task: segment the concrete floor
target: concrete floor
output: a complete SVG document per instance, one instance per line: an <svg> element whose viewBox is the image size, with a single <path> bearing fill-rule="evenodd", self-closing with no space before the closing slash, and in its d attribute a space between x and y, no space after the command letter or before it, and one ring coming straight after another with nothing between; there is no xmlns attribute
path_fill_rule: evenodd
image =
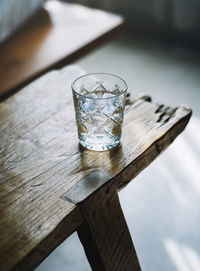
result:
<svg viewBox="0 0 200 271"><path fill-rule="evenodd" d="M128 82L130 92L135 93L144 92L151 95L154 101L164 102L171 105L188 104L193 110L193 116L187 128L163 154L128 185L119 195L122 207L134 242L143 271L200 271L200 265L200 160L200 54L189 49L166 45L153 41L139 40L121 37L76 63L89 72L96 72L100 71L113 73L121 76ZM75 232L53 252L35 271L87 271L91 270L88 264L83 250Z"/></svg>

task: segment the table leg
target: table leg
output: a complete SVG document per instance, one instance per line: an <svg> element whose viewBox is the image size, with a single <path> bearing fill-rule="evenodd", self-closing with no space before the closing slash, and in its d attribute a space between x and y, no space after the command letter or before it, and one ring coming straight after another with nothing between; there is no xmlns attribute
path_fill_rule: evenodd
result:
<svg viewBox="0 0 200 271"><path fill-rule="evenodd" d="M93 271L137 271L141 270L134 246L125 220L120 204L117 192L115 188L109 184L107 184L80 204L81 211L86 221L79 227L78 233L80 240L85 250L86 255Z"/></svg>

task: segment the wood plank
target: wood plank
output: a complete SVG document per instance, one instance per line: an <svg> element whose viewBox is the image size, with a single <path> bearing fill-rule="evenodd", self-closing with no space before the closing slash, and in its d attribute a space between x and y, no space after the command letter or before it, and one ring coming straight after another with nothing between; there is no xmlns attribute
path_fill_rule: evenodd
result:
<svg viewBox="0 0 200 271"><path fill-rule="evenodd" d="M60 2L55 0L45 1L44 8L39 10L29 21L4 43L0 47L0 78L2 78L0 86L0 97L4 98L15 90L20 88L40 75L53 68L61 67L67 64L71 63L109 39L119 29L123 22L123 17L102 11L85 7L80 5Z"/></svg>
<svg viewBox="0 0 200 271"><path fill-rule="evenodd" d="M116 189L111 183L108 183L102 187L94 194L88 198L79 205L85 220L84 224L80 226L78 233L80 240L82 243L86 253L86 255L93 271L139 271L141 270L134 246L122 211Z"/></svg>
<svg viewBox="0 0 200 271"><path fill-rule="evenodd" d="M145 167L151 163L175 138L186 126L191 115L191 110L185 107L171 108L161 107L156 104L139 99L127 107L123 129L121 145L111 151L103 152L94 152L81 148L78 143L74 112L72 101L71 82L85 72L75 66L69 66L61 70L50 72L32 83L19 92L0 104L0 171L0 209L1 213L0 220L0 250L1 254L0 263L0 269L7 270L21 266L26 266L26 270L31 270L61 242L83 222L83 218L78 207L74 204L61 198L63 194L78 184L79 188L82 182L82 189L86 189L83 194L86 198L99 188L99 184L94 182L93 187L88 193L87 185L84 185L84 180L92 171L97 170L111 176L111 180L118 190L126 184Z"/></svg>
<svg viewBox="0 0 200 271"><path fill-rule="evenodd" d="M52 216L47 222L45 220L46 226L48 221L50 223L47 227L48 233L41 241L41 243L35 242L35 246L31 249L26 247L20 247L18 241L19 243L19 239L14 242L11 240L12 244L17 246L21 251L17 253L18 261L11 270L19 271L24 270L28 271L29 270L34 270L40 263L43 260L59 245L70 235L82 224L84 223L83 219L76 207L74 210L67 213L67 210L65 209L66 205L60 211L59 207L55 208L58 213L54 214L52 211L52 215L56 217L55 221ZM1 270L10 270L10 266L13 266L14 262L13 256L3 260L6 264L6 268ZM30 252L26 254L21 258L19 260L19 253L21 257L21 255L24 250L30 250ZM31 246L34 244L34 240L29 240ZM45 225L41 220L40 225ZM63 213L62 218L59 214ZM41 227L36 230L40 231ZM52 224L52 228L48 226ZM41 239L41 232L39 234ZM31 237L35 239L35 236Z"/></svg>
<svg viewBox="0 0 200 271"><path fill-rule="evenodd" d="M69 67L63 72L53 72L43 77L6 101L0 104L0 147L1 151L0 158L0 229L0 240L0 270L9 270L13 268L17 270L33 270L49 253L78 227L83 222L82 217L74 204L62 200L60 197L70 184L68 177L69 170L64 166L69 163L73 163L75 156L70 158L70 156L78 152L78 146L73 145L71 150L68 141L72 132L66 130L73 114L71 108L68 108L69 99L67 99L66 90L70 91L70 84L73 79L82 72L79 68L73 67ZM62 97L55 91L62 84ZM72 183L75 176L71 176ZM53 123L58 123L55 127ZM62 136L64 130L65 137ZM52 84L52 88L48 87Z"/></svg>
<svg viewBox="0 0 200 271"><path fill-rule="evenodd" d="M192 110L183 104L179 107L173 108L169 106L164 106L159 111L160 105L158 104L151 103L140 100L135 103L126 115L124 123L125 129L122 138L123 143L123 137L126 136L125 140L127 145L123 144L123 151L127 156L130 151L134 149L134 155L131 154L130 160L126 160L129 166L124 166L124 169L117 174L114 179L115 185L118 190L122 189L126 185L143 170L168 147L185 128L192 114ZM125 130L128 127L128 131Z"/></svg>

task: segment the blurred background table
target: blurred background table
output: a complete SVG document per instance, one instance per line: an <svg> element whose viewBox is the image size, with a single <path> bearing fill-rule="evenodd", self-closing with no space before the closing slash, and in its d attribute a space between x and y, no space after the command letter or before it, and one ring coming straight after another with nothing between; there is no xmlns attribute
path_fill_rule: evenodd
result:
<svg viewBox="0 0 200 271"><path fill-rule="evenodd" d="M4 98L26 84L45 72L53 68L59 68L74 61L95 48L102 43L107 41L123 24L123 20L121 16L75 4L64 3L56 0L51 0L44 3L43 7L38 10L33 16L8 39L0 45L0 76L1 80L0 91L0 97Z"/></svg>

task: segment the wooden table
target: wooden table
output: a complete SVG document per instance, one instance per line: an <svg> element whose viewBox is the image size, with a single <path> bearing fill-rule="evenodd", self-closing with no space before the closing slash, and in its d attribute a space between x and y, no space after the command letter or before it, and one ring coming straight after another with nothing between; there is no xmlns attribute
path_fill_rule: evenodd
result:
<svg viewBox="0 0 200 271"><path fill-rule="evenodd" d="M117 32L124 22L121 16L98 10L85 7L80 5L60 2L55 0L50 0L45 3L43 8L33 15L31 19L3 44L0 47L0 76L1 80L0 89L0 98L6 97L35 78L53 68L63 67L65 65L71 63L92 50L112 37L115 32Z"/></svg>
<svg viewBox="0 0 200 271"><path fill-rule="evenodd" d="M27 86L19 92L0 104L1 164L0 195L0 241L0 270L32 270L54 249L73 232L77 230L92 269L96 271L124 271L141 270L137 257L119 201L117 191L129 183L132 179L155 159L163 150L167 148L186 126L191 116L191 110L183 106L175 108L153 103L148 96L137 96L127 105L122 136L121 145L112 150L104 152L94 152L81 148L78 143L70 85L72 80L84 72L76 66L69 66L60 70L56 70L48 73Z"/></svg>

